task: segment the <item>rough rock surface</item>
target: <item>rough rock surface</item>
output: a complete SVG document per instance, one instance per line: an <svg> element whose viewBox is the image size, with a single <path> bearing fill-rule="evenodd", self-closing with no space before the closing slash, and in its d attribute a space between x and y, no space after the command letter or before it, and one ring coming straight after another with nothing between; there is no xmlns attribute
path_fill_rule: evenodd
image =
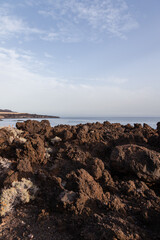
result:
<svg viewBox="0 0 160 240"><path fill-rule="evenodd" d="M154 182L152 183L160 182L160 153L147 149L147 148L131 144L129 145L118 146L112 151L111 158L111 164L112 168L119 172L125 173L127 174L131 173L137 175L138 178L143 180L147 182Z"/></svg>
<svg viewBox="0 0 160 240"><path fill-rule="evenodd" d="M52 128L47 120L39 122L37 121L28 121L21 123L17 123L17 129L11 128L0 128L0 194L7 188L11 186L14 181L21 181L22 178L30 179L37 187L38 191L35 199L27 203L19 205L14 208L4 216L0 216L0 239L12 240L21 239L27 240L31 239L44 240L42 239L57 240L77 239L94 240L156 240L160 239L160 135L160 123L158 123L156 131L146 124L142 125L139 124L131 125L112 124L108 122L100 123L89 123L84 125L80 124L76 126L60 125Z"/></svg>

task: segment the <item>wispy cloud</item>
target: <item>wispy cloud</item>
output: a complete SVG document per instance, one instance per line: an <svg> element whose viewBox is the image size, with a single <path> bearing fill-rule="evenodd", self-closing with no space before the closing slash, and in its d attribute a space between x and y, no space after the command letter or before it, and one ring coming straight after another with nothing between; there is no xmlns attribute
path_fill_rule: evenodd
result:
<svg viewBox="0 0 160 240"><path fill-rule="evenodd" d="M50 84L53 86L63 86L65 87L68 83L66 79L60 78L56 78L52 72L52 76L46 76L47 74L46 66L44 61L41 61L37 60L35 56L30 52L25 51L21 50L18 51L14 49L0 48L0 77L1 75L0 82L1 86L5 84L15 83L24 85L28 85L29 88L33 83L35 84L39 84L40 88L42 83L43 86ZM46 57L51 57L53 56L47 54Z"/></svg>
<svg viewBox="0 0 160 240"><path fill-rule="evenodd" d="M44 9L39 11L39 14L45 16L50 16L53 20L56 25L56 29L54 33L48 34L48 40L55 40L62 35L63 39L65 34L66 39L72 34L73 41L78 40L78 35L80 40L83 38L95 39L94 33L104 34L106 33L110 36L117 36L125 39L127 32L137 28L138 27L138 23L131 14L128 6L125 0L91 0L93 1L85 0L80 1L74 0L48 0L48 4L51 6L46 10Z"/></svg>
<svg viewBox="0 0 160 240"><path fill-rule="evenodd" d="M130 10L125 0L80 0L82 1L74 0L45 0L45 4L43 0L34 1L32 0L28 0L21 3L17 4L17 8L22 8L27 7L28 11L30 7L35 12L35 16L41 20L42 16L45 23L46 20L46 27L42 29L41 25L30 26L30 19L25 16L25 20L14 12L15 8L13 5L2 4L0 8L0 38L2 39L12 37L18 38L20 36L24 38L31 36L29 35L36 36L41 40L54 41L70 42L91 41L98 41L107 37L112 37L114 36L122 38L126 38L127 32L137 28L138 24L134 17L130 12ZM52 18L52 22L50 21L47 20L48 16ZM37 4L39 9L37 11Z"/></svg>
<svg viewBox="0 0 160 240"><path fill-rule="evenodd" d="M2 39L12 37L18 37L19 35L24 36L26 36L32 34L43 34L43 30L41 30L37 28L30 27L27 22L26 22L22 19L19 17L18 17L12 13L11 14L11 9L12 9L10 5L6 5L6 4L0 7L0 38Z"/></svg>

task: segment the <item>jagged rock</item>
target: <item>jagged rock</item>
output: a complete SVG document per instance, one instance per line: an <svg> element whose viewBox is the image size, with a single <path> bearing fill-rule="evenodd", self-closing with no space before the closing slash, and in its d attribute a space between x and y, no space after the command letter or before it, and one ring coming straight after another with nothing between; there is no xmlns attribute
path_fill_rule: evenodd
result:
<svg viewBox="0 0 160 240"><path fill-rule="evenodd" d="M28 120L24 122L17 122L16 125L17 129L18 129L29 132L29 133L34 134L42 134L40 135L48 134L51 129L50 122L47 120L42 120L41 122L33 120Z"/></svg>
<svg viewBox="0 0 160 240"><path fill-rule="evenodd" d="M1 128L0 131L0 147L4 146L2 145L7 145L12 142L10 138L10 137L14 137L12 136L11 136L10 132L8 132L6 128Z"/></svg>
<svg viewBox="0 0 160 240"><path fill-rule="evenodd" d="M73 133L72 132L68 130L64 130L63 134L63 138L64 140L68 140L72 138L73 137Z"/></svg>
<svg viewBox="0 0 160 240"><path fill-rule="evenodd" d="M19 129L11 128L1 128L0 131L0 191L10 188L13 182L21 182L22 178L30 179L38 188L36 199L28 203L16 205L16 213L14 210L0 220L6 224L6 226L1 224L0 238L8 240L11 239L27 239L31 232L35 239L40 240L45 235L46 239L66 240L71 239L75 239L96 240L101 239L120 240L155 240L159 239L160 232L159 228L160 222L160 198L159 194L160 182L159 166L160 156L160 150L159 123L156 130L145 124L143 125L136 124L133 126L129 125L111 124L110 122L81 124L75 126L61 125L51 128L48 121L28 121L16 124ZM47 213L47 217L37 221L41 213ZM32 193L32 189L30 189L28 194Z"/></svg>
<svg viewBox="0 0 160 240"><path fill-rule="evenodd" d="M115 148L112 152L111 157L110 159L112 168L116 171L119 172L126 174L133 174L137 175L138 178L142 179L147 182L159 182L160 180L160 153L147 149L147 148L131 144L132 145L124 145L115 147Z"/></svg>
<svg viewBox="0 0 160 240"><path fill-rule="evenodd" d="M106 201L106 197L101 186L100 186L86 170L82 169L75 171L67 176L69 184L67 184L68 187L78 194L78 196L75 205L79 212L81 212L85 206L88 200L99 200L103 202L103 201L105 202Z"/></svg>

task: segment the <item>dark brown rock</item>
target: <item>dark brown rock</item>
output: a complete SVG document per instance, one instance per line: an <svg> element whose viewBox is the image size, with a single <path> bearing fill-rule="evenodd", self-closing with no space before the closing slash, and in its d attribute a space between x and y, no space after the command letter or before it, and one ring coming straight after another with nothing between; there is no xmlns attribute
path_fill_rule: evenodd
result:
<svg viewBox="0 0 160 240"><path fill-rule="evenodd" d="M13 136L8 130L7 132L7 128L3 128L1 129L0 130L0 148L2 148L4 146L9 145L12 141L10 140L14 137Z"/></svg>
<svg viewBox="0 0 160 240"><path fill-rule="evenodd" d="M32 120L28 120L24 122L18 122L16 123L16 127L21 130L26 131L32 134L39 134L43 135L47 133L48 134L51 129L50 122L47 120L42 120L41 122L33 120L31 121Z"/></svg>
<svg viewBox="0 0 160 240"><path fill-rule="evenodd" d="M136 175L137 175L137 177L144 180L144 181L151 182L159 182L160 180L160 153L153 151L147 149L147 148L131 144L132 145L125 145L116 147L112 152L111 157L111 164L112 168L118 172L125 173L123 174L128 174L132 173Z"/></svg>
<svg viewBox="0 0 160 240"><path fill-rule="evenodd" d="M18 180L18 172L10 171L8 174L8 175L5 180L4 183L4 185L10 186L12 183L13 182Z"/></svg>
<svg viewBox="0 0 160 240"><path fill-rule="evenodd" d="M87 162L88 170L94 178L96 180L97 180L102 177L102 176L104 169L104 164L102 160L97 158L91 158L93 159L89 159Z"/></svg>
<svg viewBox="0 0 160 240"><path fill-rule="evenodd" d="M32 172L33 170L31 164L29 160L25 158L26 159L21 159L18 164L17 166L17 170L20 172Z"/></svg>
<svg viewBox="0 0 160 240"><path fill-rule="evenodd" d="M63 134L63 138L64 140L68 140L72 138L73 136L72 132L68 130L64 130Z"/></svg>
<svg viewBox="0 0 160 240"><path fill-rule="evenodd" d="M77 192L79 197L77 197L76 204L75 202L77 210L81 212L85 207L86 202L91 199L103 201L105 202L106 198L106 196L104 195L102 187L100 186L86 170L82 169L68 175L69 187L71 190L72 188L74 192Z"/></svg>
<svg viewBox="0 0 160 240"><path fill-rule="evenodd" d="M115 184L112 177L111 178L111 174L108 172L110 171L104 170L102 178L102 185L105 192L108 191L114 192L117 191Z"/></svg>

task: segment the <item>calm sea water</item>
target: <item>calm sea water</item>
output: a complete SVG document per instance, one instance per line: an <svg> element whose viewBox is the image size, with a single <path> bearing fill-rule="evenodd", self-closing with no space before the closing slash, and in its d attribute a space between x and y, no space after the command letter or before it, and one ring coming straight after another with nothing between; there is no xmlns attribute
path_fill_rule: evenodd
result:
<svg viewBox="0 0 160 240"><path fill-rule="evenodd" d="M98 117L78 118L70 118L64 117L66 118L49 119L51 126L55 126L60 124L75 125L82 123L82 124L89 123L98 122L103 123L104 121L108 121L112 123L120 123L124 125L128 124L129 122L132 126L135 123L139 123L141 124L146 123L152 127L152 128L156 128L157 121L158 122L160 122L160 117ZM5 119L2 121L0 121L0 127L11 125L9 126L15 126L17 121L24 121L24 119ZM44 119L33 119L40 121ZM26 118L25 120L27 120Z"/></svg>

